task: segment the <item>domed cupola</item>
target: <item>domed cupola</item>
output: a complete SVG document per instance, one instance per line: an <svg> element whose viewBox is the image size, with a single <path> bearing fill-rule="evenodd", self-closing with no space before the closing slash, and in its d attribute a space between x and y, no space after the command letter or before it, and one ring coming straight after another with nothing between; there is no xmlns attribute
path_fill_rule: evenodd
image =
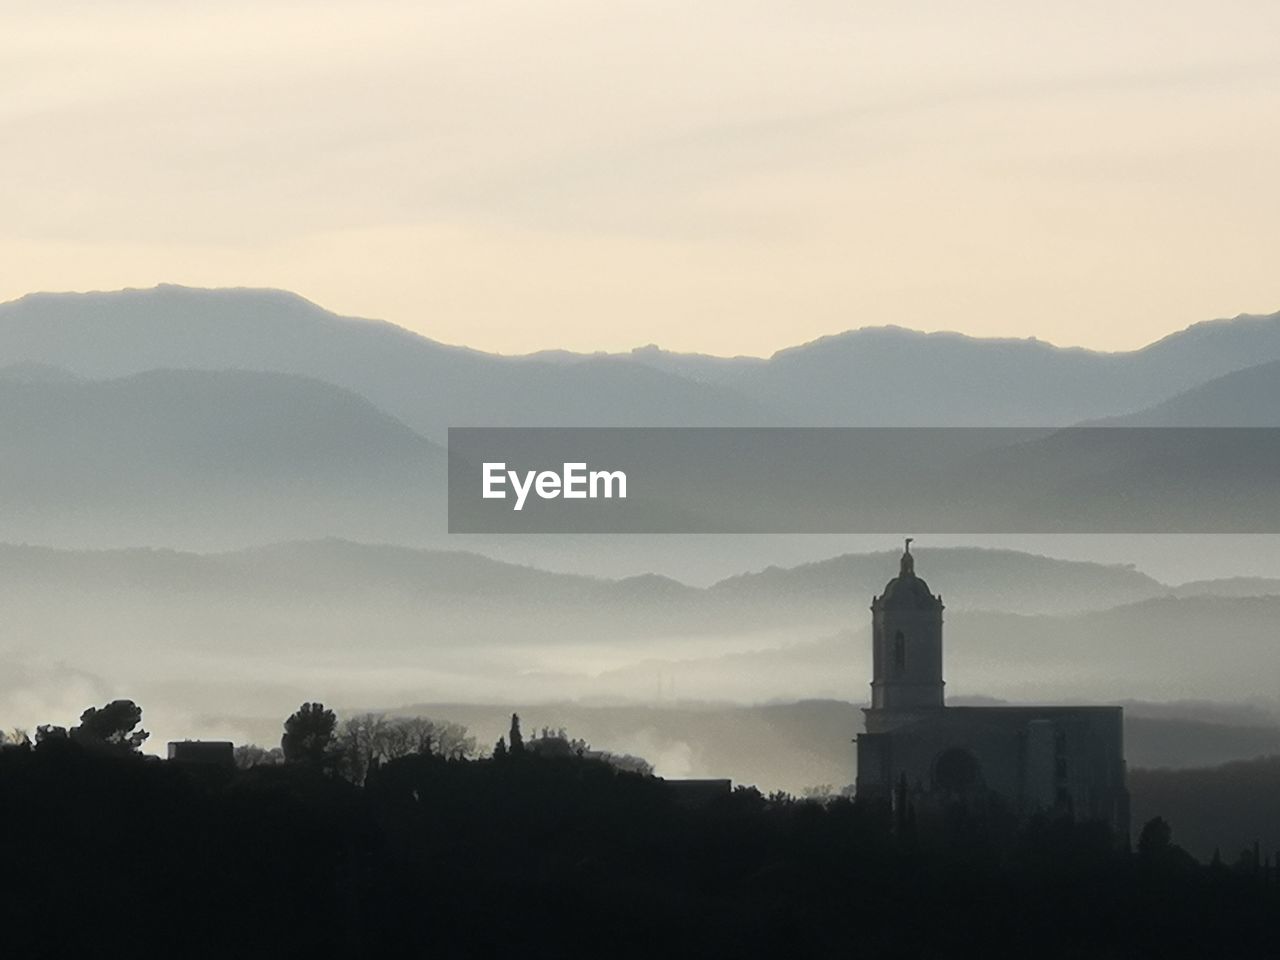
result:
<svg viewBox="0 0 1280 960"><path fill-rule="evenodd" d="M906 538L903 554L901 558L899 575L887 583L882 594L875 602L883 606L900 606L904 605L928 608L941 607L941 598L932 595L926 582L915 574L914 557L910 552L910 544L915 538Z"/></svg>

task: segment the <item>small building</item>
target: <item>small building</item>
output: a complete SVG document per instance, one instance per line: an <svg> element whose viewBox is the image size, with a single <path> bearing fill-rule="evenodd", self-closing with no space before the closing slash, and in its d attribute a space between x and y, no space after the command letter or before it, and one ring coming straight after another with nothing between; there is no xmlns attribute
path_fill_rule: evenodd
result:
<svg viewBox="0 0 1280 960"><path fill-rule="evenodd" d="M169 742L167 752L168 760L177 762L235 769L234 744L229 741L211 741L185 740Z"/></svg>
<svg viewBox="0 0 1280 960"><path fill-rule="evenodd" d="M896 813L975 811L998 806L1020 820L1039 813L1106 822L1122 837L1128 837L1129 815L1123 747L1123 716L1121 707L1041 706L950 707L945 704L942 662L942 601L916 573L908 539L898 574L872 602L872 703L865 711L865 732L857 737L856 795L862 799L882 799L892 804Z"/></svg>

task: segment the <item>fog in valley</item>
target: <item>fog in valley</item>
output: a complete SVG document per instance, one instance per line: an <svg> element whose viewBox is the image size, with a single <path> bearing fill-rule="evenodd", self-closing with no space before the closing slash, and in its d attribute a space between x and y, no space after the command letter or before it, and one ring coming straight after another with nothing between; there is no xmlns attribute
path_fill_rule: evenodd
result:
<svg viewBox="0 0 1280 960"><path fill-rule="evenodd" d="M854 780L853 748L871 673L868 604L895 572L901 544L892 536L448 536L444 516L444 429L451 425L867 426L980 425L1280 426L1280 315L1203 324L1130 354L1061 350L1037 341L988 341L886 328L841 334L763 359L729 360L644 349L630 354L502 357L441 345L380 322L340 318L287 293L163 288L114 294L31 297L0 306L0 624L0 722L8 729L72 723L86 706L128 696L144 707L152 752L184 737L278 744L282 719L305 700L321 700L341 712L388 711L459 721L490 745L517 709L531 727L563 728L601 748L646 757L667 777L727 777L773 790L840 789ZM915 529L918 573L945 599L948 702L1124 703L1127 753L1130 767L1197 767L1279 751L1280 535L935 535Z"/></svg>

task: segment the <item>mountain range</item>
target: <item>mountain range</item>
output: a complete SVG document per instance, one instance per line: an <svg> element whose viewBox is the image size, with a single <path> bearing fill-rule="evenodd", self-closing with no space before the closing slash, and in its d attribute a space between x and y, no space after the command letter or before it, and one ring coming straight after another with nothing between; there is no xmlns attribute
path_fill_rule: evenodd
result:
<svg viewBox="0 0 1280 960"><path fill-rule="evenodd" d="M615 355L550 352L511 358L441 344L387 323L340 317L294 295L276 291L161 288L91 294L35 294L0 306L0 451L0 494L14 507L0 517L0 540L97 547L146 544L203 550L329 536L437 547L445 545L443 439L447 426L484 425L1059 425L1083 421L1129 426L1280 425L1280 314L1199 324L1135 352L1106 354L1045 344L873 327L829 337L760 359L674 354L651 347ZM1094 446L1082 454L1068 434L915 478L954 491L972 490L1025 518L1024 529L1051 529L1078 516L1070 497L1087 492L1103 525L1115 525L1142 504L1151 529L1209 508L1200 491L1231 482L1230 516L1205 515L1203 529L1254 529L1274 499L1274 457L1257 460L1255 472L1224 471L1220 437L1200 437L1175 466L1128 443L1119 444L1099 463ZM904 493L904 478L870 463L852 487L866 496L849 509L872 513ZM755 530L795 529L787 516L754 511ZM1129 489L1160 492L1134 502ZM964 502L928 494L916 501Z"/></svg>
<svg viewBox="0 0 1280 960"><path fill-rule="evenodd" d="M221 542L243 543L300 536L411 537L420 540L441 529L445 452L362 397L322 381L288 374L234 370L153 370L109 380L93 380L27 367L0 371L0 497L8 507L0 519L0 539L55 544L188 544L216 537Z"/></svg>
<svg viewBox="0 0 1280 960"><path fill-rule="evenodd" d="M784 787L848 782L857 703L868 674L867 604L896 568L898 554L772 538L451 538L444 533L445 435L449 425L629 426L1280 426L1280 314L1206 322L1123 354L878 326L849 331L760 358L686 355L646 346L623 354L540 353L512 358L439 343L384 322L341 317L284 291L160 288L109 293L32 295L0 306L0 616L3 624L0 721L68 722L89 702L134 695L162 734L245 737L244 716L272 716L316 696L335 704L454 703L452 719L478 719L485 703L530 704L530 723L566 724L604 747L646 755L670 773L718 773ZM1280 581L1263 575L1216 578L1210 563L1189 582L1168 584L1131 566L1070 562L1027 552L956 547L918 550L919 571L946 596L949 694L1030 700L1239 699L1273 696ZM1053 498L1098 476L1148 495L1170 469L1130 443L1093 463L1073 443L1074 431L1056 431L994 458L966 479L1008 501ZM1129 710L1130 760L1179 766L1278 749L1274 723L1187 710L1166 716ZM718 553L717 574L689 583L658 573L668 560ZM1179 497L1217 483L1204 449L1186 455L1204 468ZM710 697L730 701L807 700L747 707L680 706ZM567 697L606 704L555 710ZM655 693L668 712L634 706ZM1263 495L1275 464L1259 459ZM887 476L886 496L908 487ZM623 566L643 576L604 575Z"/></svg>
<svg viewBox="0 0 1280 960"><path fill-rule="evenodd" d="M650 689L654 676L678 677L686 692L738 701L777 697L847 696L865 662L867 604L895 569L891 554L849 555L788 569L776 568L697 588L655 575L617 579L556 573L455 551L427 551L326 540L208 555L161 550L66 551L34 546L0 546L0 617L8 625L7 648L34 651L56 636L59 655L94 671L112 671L121 659L142 658L153 674L166 656L183 677L193 655L235 673L280 658L325 664L337 686L381 670L443 671L467 686L590 696L621 696ZM1064 696L1079 688L1100 696L1266 695L1265 677L1280 666L1272 628L1280 612L1280 584L1259 582L1253 596L1238 596L1236 583L1170 587L1129 568L1057 560L1009 551L958 548L921 551L919 570L948 589L948 676L962 692L1034 697L1036 689ZM439 678L416 681L437 690Z"/></svg>
<svg viewBox="0 0 1280 960"><path fill-rule="evenodd" d="M1108 353L1054 346L1038 340L981 339L950 333L923 334L896 327L871 327L830 336L759 359L705 357L644 348L623 354L575 354L559 351L512 358L442 344L385 322L340 317L290 293L258 290L203 290L164 285L153 289L81 294L34 294L0 306L0 358L5 364L47 365L87 378L117 378L155 369L240 369L287 373L318 379L357 393L420 433L438 442L448 426L917 425L1052 426L1137 413L1222 376L1280 359L1280 314L1203 322L1134 352ZM1227 411L1230 401L1216 395L1203 400ZM1229 382L1220 388L1227 394L1255 388Z"/></svg>

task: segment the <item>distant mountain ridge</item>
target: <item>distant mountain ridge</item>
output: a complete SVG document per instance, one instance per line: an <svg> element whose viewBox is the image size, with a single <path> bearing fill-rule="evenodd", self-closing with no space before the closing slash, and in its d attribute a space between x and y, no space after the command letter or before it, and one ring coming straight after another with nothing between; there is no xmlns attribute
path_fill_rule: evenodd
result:
<svg viewBox="0 0 1280 960"><path fill-rule="evenodd" d="M0 493L17 506L0 517L0 538L74 546L158 545L203 550L330 536L422 546L445 544L443 440L450 425L673 426L1064 424L1108 417L1137 425L1271 423L1279 412L1280 315L1204 323L1131 353L1105 354L1030 340L986 340L881 327L834 335L761 359L672 354L650 347L622 355L578 355L562 351L508 358L438 343L388 323L339 317L292 294L274 291L160 288L97 294L38 294L0 306ZM1072 521L1051 512L1063 496L1088 490L1103 529L1169 529L1171 518L1187 518L1191 529L1235 530L1273 512L1274 458L1228 477L1239 495L1222 498L1236 513L1219 515L1198 491L1218 488L1235 452L1209 437L1171 466L1134 445L1082 454L1070 433L962 463L904 475L864 457L865 477L809 471L818 482L851 488L847 508L896 530L902 515L881 519L877 508L909 501L943 508L960 529L979 531L938 492L979 491L979 520L991 497L1021 530L1055 530ZM750 512L760 530L792 530L784 507L803 496ZM1149 515L1123 526L1135 508L1130 489L1149 491L1138 503Z"/></svg>
<svg viewBox="0 0 1280 960"><path fill-rule="evenodd" d="M8 507L0 517L0 538L50 543L201 543L201 531L229 534L239 542L312 534L389 535L411 523L440 526L445 452L360 396L323 381L287 374L234 370L153 370L111 380L83 380L67 377L0 377L0 496Z"/></svg>
<svg viewBox="0 0 1280 960"><path fill-rule="evenodd" d="M1252 366L1223 375L1178 394L1148 408L1129 415L1104 419L1098 423L1106 426L1133 427L1280 427L1280 360Z"/></svg>
<svg viewBox="0 0 1280 960"><path fill-rule="evenodd" d="M386 322L339 317L295 295L278 291L204 290L164 286L153 289L101 294L38 294L0 305L0 362L49 364L92 378L122 377L152 369L239 369L294 374L325 381L357 393L427 437L442 441L447 427L470 425L747 425L767 420L770 414L748 398L728 390L662 372L644 364L603 357L572 363L498 356L441 344Z"/></svg>
<svg viewBox="0 0 1280 960"><path fill-rule="evenodd" d="M869 601L895 572L896 552L846 554L818 562L739 575L701 589L658 575L610 578L555 572L459 550L427 550L328 538L214 553L145 548L82 551L0 543L0 589L23 590L40 586L69 591L126 588L151 593L188 591L196 584L211 596L271 596L289 602L377 595L400 606L443 600L473 603L458 609L476 618L500 605L520 612L527 621L571 619L581 613L605 618L627 613L614 629L620 636L673 628L686 631L787 624L812 637L815 623L822 629L862 627ZM921 573L948 587L948 609L954 613L1075 616L1129 608L1136 604L1237 595L1233 581L1203 581L1181 587L1165 585L1131 567L1063 560L1015 551L956 547L916 551Z"/></svg>
<svg viewBox="0 0 1280 960"><path fill-rule="evenodd" d="M205 290L164 285L151 289L85 294L34 294L0 306L0 363L53 365L83 377L120 377L154 368L245 369L291 373L324 380L360 394L426 436L439 440L450 425L648 426L751 425L1056 425L1133 413L1220 376L1280 358L1280 314L1201 323L1128 353L1102 353L1033 340L985 340L952 333L923 334L895 327L872 327L838 334L778 352L768 360L676 354L649 347L622 354L573 354L562 350L511 358L442 344L384 322L343 318L285 292L236 289Z"/></svg>

